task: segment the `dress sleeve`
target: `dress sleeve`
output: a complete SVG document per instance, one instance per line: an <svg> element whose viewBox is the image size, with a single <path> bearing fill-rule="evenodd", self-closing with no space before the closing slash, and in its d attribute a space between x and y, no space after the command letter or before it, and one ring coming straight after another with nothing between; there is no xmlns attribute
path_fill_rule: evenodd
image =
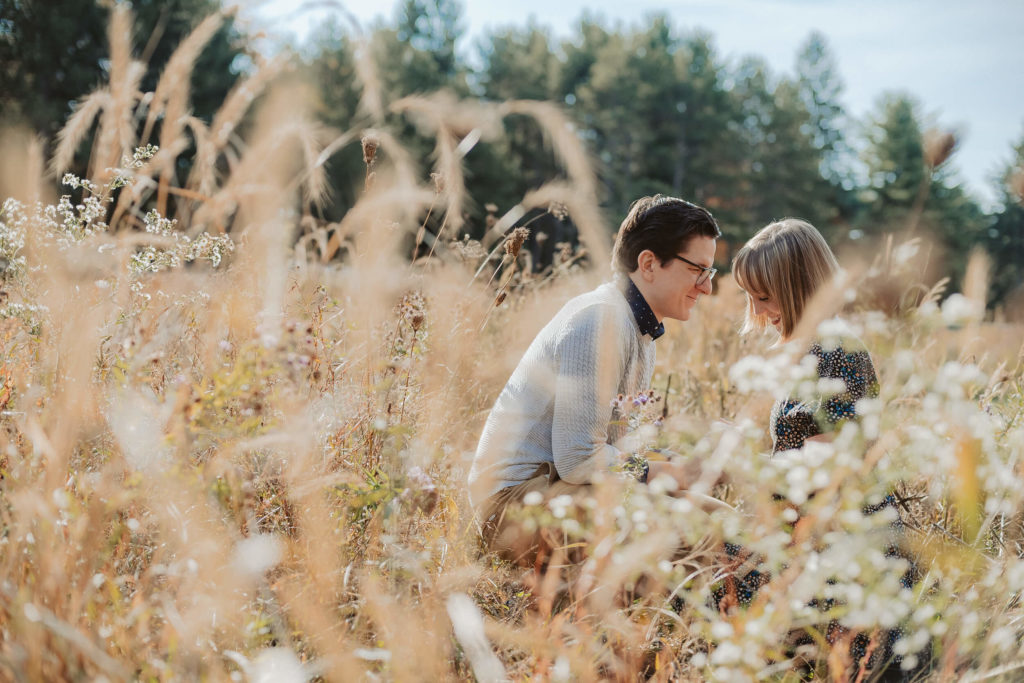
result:
<svg viewBox="0 0 1024 683"><path fill-rule="evenodd" d="M835 425L843 420L856 419L856 402L861 398L878 396L879 392L877 376L869 354L865 349L849 352L840 347L831 351L822 353L819 357L818 373L820 377L839 379L845 384L845 390L828 397L822 401L819 420L823 427L827 424Z"/></svg>

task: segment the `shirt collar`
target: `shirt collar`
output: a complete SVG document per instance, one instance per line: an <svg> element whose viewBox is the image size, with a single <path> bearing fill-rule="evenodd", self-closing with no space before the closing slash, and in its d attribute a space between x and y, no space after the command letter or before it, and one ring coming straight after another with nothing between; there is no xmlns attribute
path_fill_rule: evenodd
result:
<svg viewBox="0 0 1024 683"><path fill-rule="evenodd" d="M653 311L640 291L627 275L621 276L624 281L620 283L620 288L633 314L641 333L649 335L654 341L664 334L665 328L663 324L658 321Z"/></svg>

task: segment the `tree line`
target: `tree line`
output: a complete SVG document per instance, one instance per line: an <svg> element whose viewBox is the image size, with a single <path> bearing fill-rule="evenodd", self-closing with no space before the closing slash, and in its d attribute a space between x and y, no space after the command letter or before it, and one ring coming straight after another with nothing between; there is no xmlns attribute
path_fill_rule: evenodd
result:
<svg viewBox="0 0 1024 683"><path fill-rule="evenodd" d="M636 197L657 192L685 197L708 207L718 217L728 242L739 243L774 217L799 216L814 222L837 248L867 243L891 231L916 231L933 239L947 274L959 278L972 248L985 248L993 259L991 301L1004 304L1019 296L1024 276L1024 207L1021 203L1024 137L1009 151L996 187L997 207L988 211L956 182L954 135L925 127L921 107L908 92L883 93L866 121L853 121L842 105L843 83L824 35L813 33L795 50L793 74L774 74L763 60L752 55L733 62L717 53L711 34L679 29L667 15L654 16L635 26L611 25L586 13L563 39L536 23L498 29L479 37L471 50L456 49L466 36L457 0L404 0L392 21L378 23L361 36L340 21L329 21L295 49L300 72L319 99L322 122L346 131L359 119L360 83L354 51L363 39L374 59L382 97L388 103L410 94L445 90L458 97L500 101L528 99L559 103L594 158L600 185L601 209L615 226ZM76 0L10 0L0 5L0 94L5 120L19 119L51 138L80 98L103 80L105 7ZM478 143L464 159L468 202L464 230L475 238L483 234L488 213L506 211L528 191L562 173L541 127L530 116L510 115L503 120L504 135ZM216 0L135 0L137 52L149 60L147 77L154 80L174 47L200 19L220 6ZM215 110L242 70L255 58L237 25L228 21L206 48L192 77L194 115L202 118ZM363 186L365 169L360 148L355 142L330 159L333 194L327 204L313 209L323 220L337 220L353 205ZM425 168L432 167L433 141L420 133L405 114L389 113L388 126Z"/></svg>

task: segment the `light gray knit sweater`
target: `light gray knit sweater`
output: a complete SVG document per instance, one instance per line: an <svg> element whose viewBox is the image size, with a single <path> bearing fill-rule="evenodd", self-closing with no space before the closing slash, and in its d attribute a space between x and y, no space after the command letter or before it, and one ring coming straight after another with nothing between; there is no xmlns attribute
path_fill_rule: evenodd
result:
<svg viewBox="0 0 1024 683"><path fill-rule="evenodd" d="M543 462L553 463L561 480L575 484L587 483L595 471L617 464L624 457L613 444L626 433L622 423L613 423L611 400L619 394L634 395L649 387L655 359L654 340L640 332L632 312L616 281L570 300L534 339L492 408L480 438L469 479L471 501L478 507L493 493L528 479Z"/></svg>

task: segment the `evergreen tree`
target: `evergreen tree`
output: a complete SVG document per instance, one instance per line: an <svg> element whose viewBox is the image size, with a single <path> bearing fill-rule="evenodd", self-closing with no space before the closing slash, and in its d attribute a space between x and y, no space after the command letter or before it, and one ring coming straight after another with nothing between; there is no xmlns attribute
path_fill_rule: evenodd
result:
<svg viewBox="0 0 1024 683"><path fill-rule="evenodd" d="M483 64L479 80L480 92L486 99L496 101L519 100L557 100L557 82L560 64L552 50L548 34L533 24L523 29L504 29L486 36L479 46ZM495 203L503 209L523 196L528 189L537 187L556 176L558 171L543 132L532 118L520 115L511 115L504 120L505 136L490 146L482 146L472 160L467 159L473 172L474 187L481 197Z"/></svg>
<svg viewBox="0 0 1024 683"><path fill-rule="evenodd" d="M944 270L956 283L963 274L970 251L985 242L988 219L975 200L962 189L948 160L953 147L952 136L946 150L942 154L931 151L927 154L925 136L920 126L915 103L906 95L889 95L880 101L881 111L869 136L867 155L870 183L864 194L866 205L861 224L863 231L870 233L908 231L912 233L920 227L938 241L937 245L944 250Z"/></svg>
<svg viewBox="0 0 1024 683"><path fill-rule="evenodd" d="M1013 157L998 178L998 185L1001 207L995 215L994 220L987 233L986 247L992 259L992 276L990 294L990 303L1010 305L1010 313L1018 319L1024 318L1024 135L1014 148Z"/></svg>
<svg viewBox="0 0 1024 683"><path fill-rule="evenodd" d="M750 232L770 221L789 216L800 217L824 227L831 213L830 186L820 173L823 152L815 143L810 114L802 102L799 84L786 80L773 84L766 66L759 60L747 60L741 66L736 78L735 94L741 112L740 121L744 151L744 172L735 178L744 207L741 220Z"/></svg>
<svg viewBox="0 0 1024 683"><path fill-rule="evenodd" d="M845 222L855 214L857 208L852 164L853 152L845 139L844 131L849 121L840 102L843 86L836 63L825 38L820 32L813 31L798 52L796 66L798 97L808 114L810 130L814 147L820 151L821 157L819 168L821 175L829 185L822 187L828 193L820 199L830 207L818 226L828 234L835 233L837 227L830 226L829 222Z"/></svg>
<svg viewBox="0 0 1024 683"><path fill-rule="evenodd" d="M861 195L866 205L861 227L865 232L877 234L901 228L908 219L923 185L928 181L924 157L924 142L916 111L916 104L906 95L888 94L879 101L879 110L868 133L868 147L865 160L868 168L868 185Z"/></svg>
<svg viewBox="0 0 1024 683"><path fill-rule="evenodd" d="M358 124L357 115L360 98L353 49L353 41L336 19L331 19L310 37L308 47L305 71L318 97L318 115L320 120L338 131L350 131ZM364 184L365 170L359 139L355 137L350 144L336 152L327 163L327 172L333 192L329 202L323 207L324 217L338 221L354 203Z"/></svg>

